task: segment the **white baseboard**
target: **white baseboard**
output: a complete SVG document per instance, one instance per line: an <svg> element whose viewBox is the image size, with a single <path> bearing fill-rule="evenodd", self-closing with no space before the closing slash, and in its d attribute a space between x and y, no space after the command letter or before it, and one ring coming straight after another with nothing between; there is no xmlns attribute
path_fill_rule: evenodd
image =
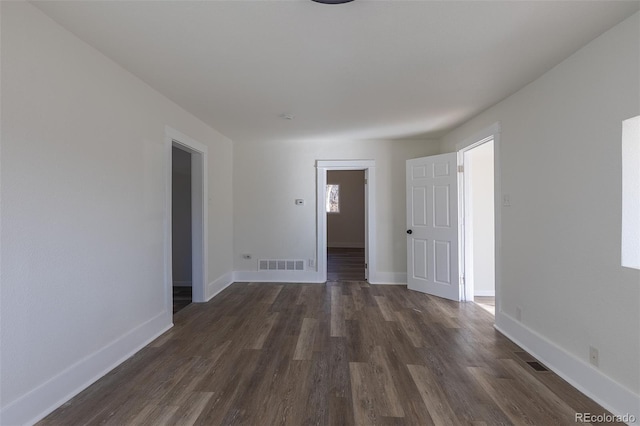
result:
<svg viewBox="0 0 640 426"><path fill-rule="evenodd" d="M213 281L208 284L206 293L205 298L205 302L210 300L234 282L234 272L230 272L223 275L217 279Z"/></svg>
<svg viewBox="0 0 640 426"><path fill-rule="evenodd" d="M239 282L275 282L298 283L323 283L325 282L317 271L234 271L234 281Z"/></svg>
<svg viewBox="0 0 640 426"><path fill-rule="evenodd" d="M164 312L136 327L101 349L85 357L34 389L4 407L0 411L0 425L18 425L33 424L40 420L109 372L141 349L156 338L172 327L172 317Z"/></svg>
<svg viewBox="0 0 640 426"><path fill-rule="evenodd" d="M615 415L633 415L636 419L640 419L640 396L612 379L585 361L566 351L516 320L510 316L503 313L496 313L496 321L495 328L536 358L543 364L587 396Z"/></svg>
<svg viewBox="0 0 640 426"><path fill-rule="evenodd" d="M407 285L407 276L406 272L380 272L378 271L369 278L368 282L371 284L401 285Z"/></svg>
<svg viewBox="0 0 640 426"><path fill-rule="evenodd" d="M487 297L495 297L495 290L486 290L484 291L476 291L474 292L474 296Z"/></svg>
<svg viewBox="0 0 640 426"><path fill-rule="evenodd" d="M273 282L296 283L323 283L327 280L322 279L321 274L316 271L236 271L234 274L234 281L239 282ZM403 272L376 272L370 276L368 282L371 284L406 285L407 281L407 275Z"/></svg>
<svg viewBox="0 0 640 426"><path fill-rule="evenodd" d="M328 248L363 248L365 247L364 242L328 242L327 245Z"/></svg>

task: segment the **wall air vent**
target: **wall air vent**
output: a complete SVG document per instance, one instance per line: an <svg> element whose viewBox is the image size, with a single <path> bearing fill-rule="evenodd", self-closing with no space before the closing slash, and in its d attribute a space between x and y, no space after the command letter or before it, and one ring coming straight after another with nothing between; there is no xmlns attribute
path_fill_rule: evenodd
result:
<svg viewBox="0 0 640 426"><path fill-rule="evenodd" d="M262 259L258 261L258 271L303 271L305 266L304 260L288 259Z"/></svg>

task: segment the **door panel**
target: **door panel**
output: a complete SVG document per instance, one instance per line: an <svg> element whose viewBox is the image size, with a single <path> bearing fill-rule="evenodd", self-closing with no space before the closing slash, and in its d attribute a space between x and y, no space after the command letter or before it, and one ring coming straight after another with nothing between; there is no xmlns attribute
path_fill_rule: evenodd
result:
<svg viewBox="0 0 640 426"><path fill-rule="evenodd" d="M427 226L427 208L426 210L427 202L427 192L425 187L418 187L412 189L413 193L413 223L418 226Z"/></svg>
<svg viewBox="0 0 640 426"><path fill-rule="evenodd" d="M423 258L426 259L428 255L428 241L414 238L413 241L413 245L415 256L421 259ZM427 268L427 262L414 262L413 267L413 276L419 279L427 279L428 275Z"/></svg>
<svg viewBox="0 0 640 426"><path fill-rule="evenodd" d="M457 153L453 153L408 160L406 172L407 198L407 270L408 288L414 290L453 300L460 301L460 289L458 269L458 236Z"/></svg>

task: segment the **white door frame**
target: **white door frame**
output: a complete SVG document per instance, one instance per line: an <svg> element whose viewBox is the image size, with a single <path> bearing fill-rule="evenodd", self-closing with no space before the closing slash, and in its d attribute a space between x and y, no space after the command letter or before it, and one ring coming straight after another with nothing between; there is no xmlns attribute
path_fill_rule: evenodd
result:
<svg viewBox="0 0 640 426"><path fill-rule="evenodd" d="M501 185L500 142L500 134L501 130L500 123L497 122L474 135L457 144L456 148L458 155L458 165L464 169L464 153L493 139L494 151L494 227L495 249L495 304L496 315L500 310L501 266L502 261L501 256L502 249L501 238L501 200L502 196ZM458 193L459 201L459 257L461 278L465 276L465 230L467 225L465 225L465 194L464 187L468 176L464 174L463 179L459 179L459 189ZM464 301L473 301L473 282L464 278Z"/></svg>
<svg viewBox="0 0 640 426"><path fill-rule="evenodd" d="M166 175L165 240L165 294L166 308L169 314L172 315L172 212L172 147L177 147L191 154L192 228L192 302L206 302L206 288L208 273L207 267L208 251L208 222L207 155L207 146L194 140L174 129L167 126L165 130L165 150L167 170Z"/></svg>
<svg viewBox="0 0 640 426"><path fill-rule="evenodd" d="M376 228L375 215L375 190L376 186L375 173L375 160L316 160L317 186L317 200L316 204L317 210L317 258L316 263L320 281L327 281L327 216L325 202L325 196L328 170L364 170L366 179L365 192L365 260L366 265L365 276L369 283L376 284L376 243L375 232Z"/></svg>

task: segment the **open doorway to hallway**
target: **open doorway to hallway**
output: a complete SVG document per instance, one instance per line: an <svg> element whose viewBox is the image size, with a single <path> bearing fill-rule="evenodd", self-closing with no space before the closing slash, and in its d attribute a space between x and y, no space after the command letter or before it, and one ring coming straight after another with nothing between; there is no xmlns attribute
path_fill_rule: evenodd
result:
<svg viewBox="0 0 640 426"><path fill-rule="evenodd" d="M350 281L365 281L365 170L328 170L327 175L327 198L326 203L327 225L327 281L333 281L345 280Z"/></svg>
<svg viewBox="0 0 640 426"><path fill-rule="evenodd" d="M464 176L464 278L466 289L466 300L472 300L491 314L495 315L495 204L494 190L495 186L494 171L494 138L487 138L463 152Z"/></svg>
<svg viewBox="0 0 640 426"><path fill-rule="evenodd" d="M173 145L172 150L172 280L173 310L174 314L188 305L192 302L192 287L193 283L192 268L193 261L192 250L192 154Z"/></svg>

